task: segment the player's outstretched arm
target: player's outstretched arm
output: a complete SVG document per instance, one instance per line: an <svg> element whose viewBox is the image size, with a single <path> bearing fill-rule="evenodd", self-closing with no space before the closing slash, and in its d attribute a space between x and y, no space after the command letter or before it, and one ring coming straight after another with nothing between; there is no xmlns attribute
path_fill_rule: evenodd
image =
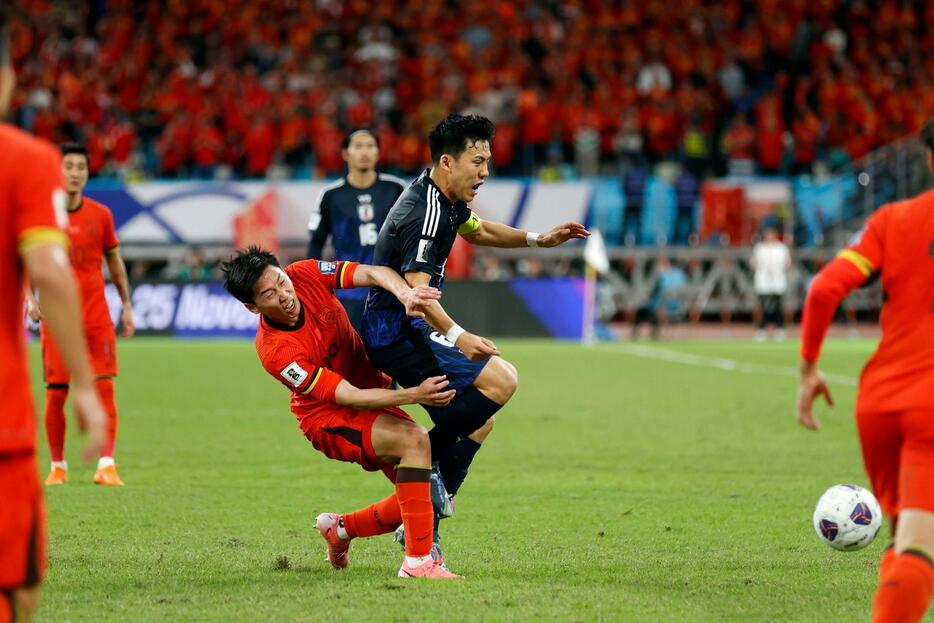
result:
<svg viewBox="0 0 934 623"><path fill-rule="evenodd" d="M353 275L353 286L358 287L368 287L377 286L393 294L404 306L408 315L420 318L425 318L425 309L428 304L441 298L441 291L428 285L428 280L412 286L397 273L388 267L366 265L360 264Z"/></svg>
<svg viewBox="0 0 934 623"><path fill-rule="evenodd" d="M445 311L438 300L430 300L424 306L424 318L429 325L437 331L445 336L448 341L455 345L471 360L483 359L500 353L493 342L481 336L468 332L458 325ZM417 272L408 272L405 276L406 282L414 288L420 287L430 282L430 277L427 273Z"/></svg>
<svg viewBox="0 0 934 623"><path fill-rule="evenodd" d="M79 296L64 248L48 244L34 247L23 254L24 265L43 302L44 318L60 350L71 376L70 396L77 415L80 429L88 431L88 440L82 453L84 460L91 460L97 456L105 440L106 417L93 384L93 376L86 349L83 329L81 324Z"/></svg>
<svg viewBox="0 0 934 623"><path fill-rule="evenodd" d="M558 246L572 239L586 239L591 233L580 224L571 222L556 226L550 231L544 234L528 232L495 222L481 221L478 228L472 232L460 234L473 245L506 248L537 247L548 248Z"/></svg>
<svg viewBox="0 0 934 623"><path fill-rule="evenodd" d="M131 337L135 332L128 276L123 258L119 252L119 247L106 252L105 256L110 276L119 293L122 303L121 322L123 328L120 334L124 337Z"/></svg>
<svg viewBox="0 0 934 623"><path fill-rule="evenodd" d="M341 405L363 410L372 410L409 404L418 404L441 407L446 405L454 398L456 391L452 389L444 389L450 384L445 375L428 378L417 387L399 390L381 389L361 389L357 388L345 380L341 380L335 391L335 401Z"/></svg>
<svg viewBox="0 0 934 623"><path fill-rule="evenodd" d="M811 283L804 306L802 324L801 361L797 417L800 424L811 430L818 430L819 424L813 414L813 403L820 396L824 396L828 405L833 406L833 400L826 381L817 364L824 338L838 306L848 293L865 282L867 276L848 260L837 257L821 270Z"/></svg>

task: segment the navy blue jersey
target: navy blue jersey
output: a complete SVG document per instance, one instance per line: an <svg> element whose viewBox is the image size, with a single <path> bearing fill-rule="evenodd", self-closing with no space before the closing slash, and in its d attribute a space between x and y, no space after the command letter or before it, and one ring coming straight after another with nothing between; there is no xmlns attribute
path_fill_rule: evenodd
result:
<svg viewBox="0 0 934 623"><path fill-rule="evenodd" d="M405 188L405 182L399 178L381 173L369 188L357 188L348 183L345 177L327 186L319 195L312 210L308 225L310 236L308 258L321 258L324 245L330 235L335 259L371 264L378 233L391 208ZM351 288L339 291L339 298L365 299L367 290Z"/></svg>
<svg viewBox="0 0 934 623"><path fill-rule="evenodd" d="M464 201L451 203L429 177L430 169L426 169L403 193L392 208L379 233L372 264L390 267L403 276L409 272L423 272L430 276L429 285L440 289L443 284L445 265L460 228L471 219L472 212ZM411 319L407 317L403 306L392 294L374 286L369 293L364 319L362 336L367 347L385 346L398 340Z"/></svg>

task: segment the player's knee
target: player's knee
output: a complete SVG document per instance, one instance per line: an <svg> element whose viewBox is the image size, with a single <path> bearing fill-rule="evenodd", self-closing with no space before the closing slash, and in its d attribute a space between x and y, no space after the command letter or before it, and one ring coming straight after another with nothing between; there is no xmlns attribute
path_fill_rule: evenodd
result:
<svg viewBox="0 0 934 623"><path fill-rule="evenodd" d="M14 589L12 592L12 600L16 615L16 620L31 621L34 613L38 606L40 594L40 586Z"/></svg>
<svg viewBox="0 0 934 623"><path fill-rule="evenodd" d="M403 433L404 440L403 445L407 454L420 455L430 455L430 440L426 429L418 423L410 422L405 425Z"/></svg>
<svg viewBox="0 0 934 623"><path fill-rule="evenodd" d="M501 405L510 399L515 393L518 387L518 373L516 368L510 363L501 359L500 372L498 375L498 388L502 398Z"/></svg>

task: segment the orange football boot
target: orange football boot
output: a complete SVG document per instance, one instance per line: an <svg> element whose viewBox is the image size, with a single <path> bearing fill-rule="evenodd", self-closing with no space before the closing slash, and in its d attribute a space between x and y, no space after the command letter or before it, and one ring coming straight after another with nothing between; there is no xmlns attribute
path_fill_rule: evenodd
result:
<svg viewBox="0 0 934 623"><path fill-rule="evenodd" d="M116 471L115 465L111 464L97 470L94 476L94 480L95 484L99 484L111 486L124 486L124 482L121 480Z"/></svg>
<svg viewBox="0 0 934 623"><path fill-rule="evenodd" d="M57 466L54 466L44 483L47 485L61 485L67 483L67 470Z"/></svg>

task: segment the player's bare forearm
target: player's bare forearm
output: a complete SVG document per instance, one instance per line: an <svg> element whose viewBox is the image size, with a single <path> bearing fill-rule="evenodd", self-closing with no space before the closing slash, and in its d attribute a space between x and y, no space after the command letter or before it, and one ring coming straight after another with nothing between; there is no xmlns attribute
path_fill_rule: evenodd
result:
<svg viewBox="0 0 934 623"><path fill-rule="evenodd" d="M394 406L399 406L411 403L411 392L407 390L365 389L359 389L343 381L337 388L335 395L335 401L340 405L362 410L371 410Z"/></svg>
<svg viewBox="0 0 934 623"><path fill-rule="evenodd" d="M424 317L424 308L426 304L441 297L440 291L425 284L410 287L409 283L388 267L360 265L354 273L354 285L362 285L377 286L393 294L404 307L407 315L417 317Z"/></svg>
<svg viewBox="0 0 934 623"><path fill-rule="evenodd" d="M501 248L520 248L528 246L527 237L527 232L499 223L487 221L482 221L480 227L474 232L461 236L469 242L477 246L485 246Z"/></svg>
<svg viewBox="0 0 934 623"><path fill-rule="evenodd" d="M106 254L106 260L111 280L117 289L122 303L125 307L131 305L129 282L125 264L121 255L116 251L111 251Z"/></svg>
<svg viewBox="0 0 934 623"><path fill-rule="evenodd" d="M44 319L57 344L75 385L92 384L93 377L86 350L80 311L81 307L77 287L74 281L66 252L63 248L55 245L44 245L31 249L22 257L27 271L43 302Z"/></svg>
<svg viewBox="0 0 934 623"><path fill-rule="evenodd" d="M528 246L548 248L558 246L570 240L587 238L590 234L581 224L572 222L565 223L557 226L547 233L530 233L499 223L482 221L479 228L472 233L463 235L465 239L475 245L505 248L519 248Z"/></svg>
<svg viewBox="0 0 934 623"><path fill-rule="evenodd" d="M375 388L369 389L361 389L357 388L344 379L340 382L335 391L335 402L340 405L362 410L373 410L389 407L410 404L422 404L434 406L445 406L454 396L456 391L446 389L449 383L444 376L428 378L417 387L397 390L392 390Z"/></svg>
<svg viewBox="0 0 934 623"><path fill-rule="evenodd" d="M435 300L429 302L423 306L424 318L427 323L438 332L445 334L456 323L445 311L439 301ZM427 286L430 281L430 274L419 272L410 272L405 274L405 281L407 285L413 288L420 286Z"/></svg>
<svg viewBox="0 0 934 623"><path fill-rule="evenodd" d="M379 287L391 293L398 298L408 289L408 285L404 279L396 272L390 268L385 266L375 266L362 264L357 267L353 277L353 287Z"/></svg>

